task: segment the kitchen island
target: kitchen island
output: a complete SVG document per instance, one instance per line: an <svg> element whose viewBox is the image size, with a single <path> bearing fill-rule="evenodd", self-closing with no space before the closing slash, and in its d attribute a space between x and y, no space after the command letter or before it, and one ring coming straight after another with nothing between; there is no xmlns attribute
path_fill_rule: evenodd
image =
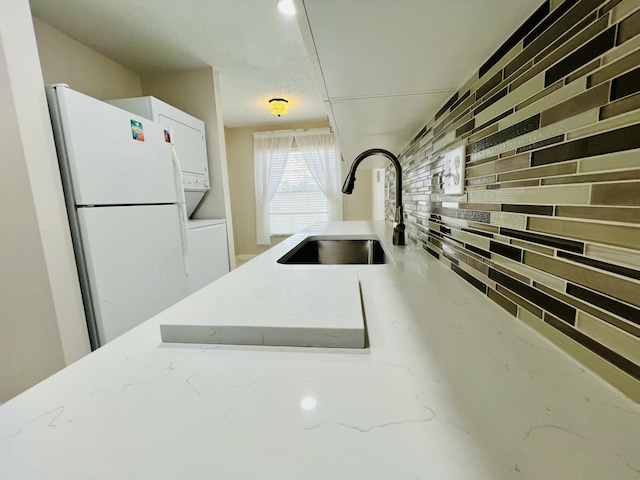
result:
<svg viewBox="0 0 640 480"><path fill-rule="evenodd" d="M383 265L337 266L294 266L277 264L278 259L307 236L296 235L0 407L0 479L30 479L67 480L92 479L424 479L459 480L538 479L640 479L640 407L479 292L416 245L392 246L390 227L382 222L337 222L306 233L335 235L370 234L379 235L394 261ZM251 299L251 284L242 281L257 271L266 272L287 269L355 269L360 283L367 337L365 349L183 344L161 343L159 321L201 296L216 296L221 286L235 281Z"/></svg>

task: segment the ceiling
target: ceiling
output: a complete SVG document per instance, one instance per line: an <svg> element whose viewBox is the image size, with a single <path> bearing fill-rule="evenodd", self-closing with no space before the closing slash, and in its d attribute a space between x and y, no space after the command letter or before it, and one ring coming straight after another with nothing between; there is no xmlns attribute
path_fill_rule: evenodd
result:
<svg viewBox="0 0 640 480"><path fill-rule="evenodd" d="M302 33L324 85L323 98L327 104L331 122L340 138L343 155L348 162L368 148L384 148L397 154L451 96L538 7L543 0L349 0L299 0L305 6L306 18L299 18Z"/></svg>
<svg viewBox="0 0 640 480"><path fill-rule="evenodd" d="M32 14L48 24L141 75L208 66L213 66L220 74L224 126L235 127L273 124L276 119L266 110L269 98L282 96L290 100L290 113L281 119L291 122L320 120L328 116L339 138L345 159L350 162L361 151L371 148L385 148L397 154L437 110L461 85L543 1L537 0L296 0L298 18L282 16L275 7L275 0L31 0ZM363 167L385 165L379 160L364 162Z"/></svg>
<svg viewBox="0 0 640 480"><path fill-rule="evenodd" d="M290 112L282 121L293 122L327 119L327 113L322 101L320 87L295 18L282 15L275 6L274 0L30 0L33 15L51 26L141 75L212 66L219 71L224 123L228 128L275 123L278 119L268 111L268 100L275 97L283 97L289 100Z"/></svg>

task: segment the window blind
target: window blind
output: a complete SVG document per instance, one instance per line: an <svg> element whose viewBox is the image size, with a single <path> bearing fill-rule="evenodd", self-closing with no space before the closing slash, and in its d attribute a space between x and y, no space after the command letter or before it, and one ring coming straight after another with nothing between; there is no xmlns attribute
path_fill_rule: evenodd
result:
<svg viewBox="0 0 640 480"><path fill-rule="evenodd" d="M274 196L270 203L269 208L272 235L286 235L295 233L315 223L329 221L329 204L326 198L317 185L300 151L294 148L289 154L287 162L282 178Z"/></svg>

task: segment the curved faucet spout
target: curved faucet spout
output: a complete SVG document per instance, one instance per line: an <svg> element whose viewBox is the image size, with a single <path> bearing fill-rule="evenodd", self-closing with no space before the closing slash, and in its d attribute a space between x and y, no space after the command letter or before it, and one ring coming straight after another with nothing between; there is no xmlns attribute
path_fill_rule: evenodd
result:
<svg viewBox="0 0 640 480"><path fill-rule="evenodd" d="M396 209L394 222L393 241L393 245L405 245L405 238L404 234L405 228L403 221L402 190L402 169L399 161L395 155L384 149L375 148L364 151L356 157L352 165L343 185L342 192L350 195L353 191L356 179L355 174L356 170L361 162L366 158L373 155L380 155L389 159L395 167L396 173Z"/></svg>

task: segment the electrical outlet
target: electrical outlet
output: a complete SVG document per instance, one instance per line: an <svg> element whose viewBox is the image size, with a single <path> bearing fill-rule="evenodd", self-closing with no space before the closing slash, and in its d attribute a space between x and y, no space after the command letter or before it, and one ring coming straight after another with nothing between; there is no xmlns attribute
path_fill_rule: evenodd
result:
<svg viewBox="0 0 640 480"><path fill-rule="evenodd" d="M444 170L442 176L442 180L445 194L458 195L464 193L465 175L465 148L464 144L444 154L445 155Z"/></svg>

